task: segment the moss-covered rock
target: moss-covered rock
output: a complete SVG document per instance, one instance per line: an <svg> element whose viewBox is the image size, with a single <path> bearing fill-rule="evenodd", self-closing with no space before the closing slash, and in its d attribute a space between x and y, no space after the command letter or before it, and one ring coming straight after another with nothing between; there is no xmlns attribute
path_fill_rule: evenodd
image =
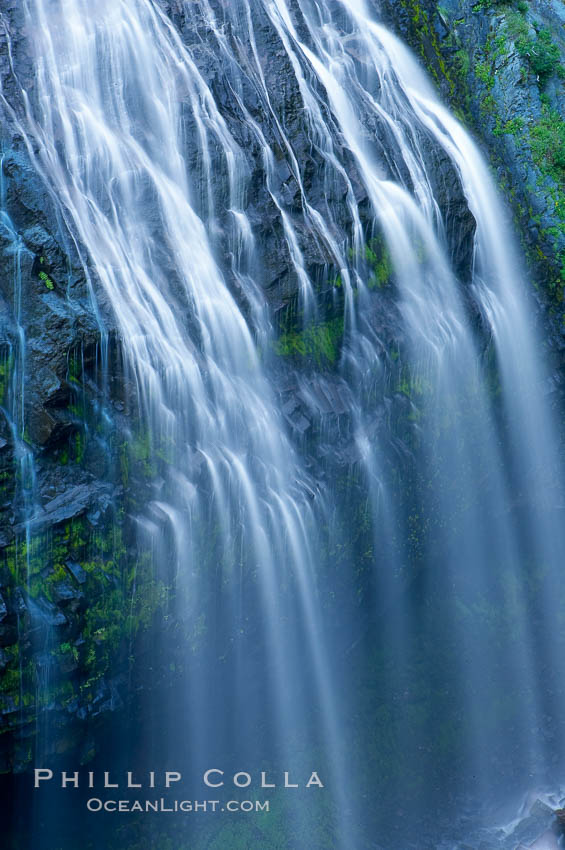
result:
<svg viewBox="0 0 565 850"><path fill-rule="evenodd" d="M103 519L93 526L84 514L9 544L2 552L3 596L7 611L0 624L0 640L3 646L4 667L0 687L0 747L3 770L20 770L47 744L32 731L24 759L11 733L34 724L38 715L48 712L50 717L49 749L53 752L62 751L67 746L78 746L81 740L89 740L90 728L95 719L128 701L125 684L129 667L135 662L135 649L139 636L152 625L155 617L164 607L167 594L164 582L156 577L150 555L126 549L127 522L121 510L109 507Z"/></svg>

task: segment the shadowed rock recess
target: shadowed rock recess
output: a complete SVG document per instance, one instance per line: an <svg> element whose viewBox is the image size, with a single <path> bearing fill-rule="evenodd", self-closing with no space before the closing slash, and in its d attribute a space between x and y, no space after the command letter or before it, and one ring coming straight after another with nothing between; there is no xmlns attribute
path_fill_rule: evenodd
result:
<svg viewBox="0 0 565 850"><path fill-rule="evenodd" d="M565 7L560 0L370 0L273 0L99 0L8 0L0 0L0 833L5 848L173 850L424 850L559 847L565 778L565 639L563 443L565 308ZM187 780L174 799L271 799L270 813L94 816L85 809L92 790L31 789L33 767L95 774L179 770ZM200 778L207 767L253 774L251 788L206 789ZM281 790L286 770L302 787L313 770L324 776L324 789ZM123 783L115 799L168 797L162 788L131 793ZM270 792L259 787L262 770L279 786Z"/></svg>

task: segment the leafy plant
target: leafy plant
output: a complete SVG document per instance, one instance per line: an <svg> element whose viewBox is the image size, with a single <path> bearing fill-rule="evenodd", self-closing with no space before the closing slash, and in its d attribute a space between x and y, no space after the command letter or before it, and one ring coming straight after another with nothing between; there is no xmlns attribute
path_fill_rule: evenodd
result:
<svg viewBox="0 0 565 850"><path fill-rule="evenodd" d="M563 74L563 70L560 63L560 52L556 43L552 41L551 33L545 29L540 31L534 39L530 38L520 38L517 42L518 53L527 58L532 69L542 83L546 81L553 73L557 72Z"/></svg>
<svg viewBox="0 0 565 850"><path fill-rule="evenodd" d="M45 271L39 271L39 278L43 281L45 285L48 290L54 290L54 284L52 280Z"/></svg>
<svg viewBox="0 0 565 850"><path fill-rule="evenodd" d="M556 110L552 109L547 102L542 105L542 120L531 129L531 147L534 160L540 169L558 182L565 182L565 122Z"/></svg>

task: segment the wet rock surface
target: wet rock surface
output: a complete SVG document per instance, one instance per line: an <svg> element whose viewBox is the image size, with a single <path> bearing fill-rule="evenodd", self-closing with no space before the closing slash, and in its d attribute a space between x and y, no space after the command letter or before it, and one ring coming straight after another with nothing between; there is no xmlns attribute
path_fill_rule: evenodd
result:
<svg viewBox="0 0 565 850"><path fill-rule="evenodd" d="M391 2L383 0L377 5L392 29L409 42L429 71L444 99L449 102L474 136L492 165L493 175L513 211L516 232L527 260L535 312L543 329L549 355L555 364L556 396L562 397L563 368L561 354L565 347L563 324L563 302L565 243L563 220L565 173L557 163L562 161L562 148L565 138L562 119L565 109L563 3L534 0L521 3L475 2L471 0L451 0L439 3L433 0Z"/></svg>
<svg viewBox="0 0 565 850"><path fill-rule="evenodd" d="M151 476L158 488L142 439L134 445L138 463L128 467L124 445L132 442L137 422L132 385L123 371L111 310L92 275L101 322L95 313L85 268L46 187L37 174L8 111L4 111L2 173L8 222L0 230L0 358L4 385L0 437L0 542L3 564L0 574L0 668L14 672L0 698L0 770L24 770L30 754L17 735L31 729L39 712L46 711L59 723L52 747L88 748L92 721L127 704L125 632L109 633L104 619L124 620L126 592L118 575L138 559L130 520ZM188 44L234 138L246 152L250 178L246 208L258 249L261 272L258 282L282 335L293 333L289 319L299 286L271 191L294 224L308 274L321 282L317 297L322 304L336 298L328 268L337 274L335 260L324 246L314 241L304 222L305 195L314 208L330 207L343 238L351 232L342 179L323 180L325 163L310 139L299 90L277 35L267 20L257 21L258 48L265 61L266 81L277 111L272 116L250 83L241 96L251 117L260 122L267 141L277 154L270 193L266 185L262 152L229 87L230 69L219 74L218 46L195 5L190 19L183 4L163 3ZM502 19L495 9L477 15L469 2L422 3L429 15L429 30L414 28L414 4L382 2L392 24L436 70L439 86L454 100L466 90L471 98L468 107L484 147L500 161L500 180L516 190L515 208L527 221L526 249L545 254L531 259L543 292L538 301L547 305L548 269L557 275L563 238L547 236L557 220L553 180L540 177L526 143L507 132L492 135L499 113L503 124L518 115L529 125L541 118L542 104L536 79L523 79L524 61L510 45L505 56L492 58L495 112L485 117L480 108L487 94L476 74L470 90L441 76L443 56L455 64L463 49L471 56L470 69ZM336 367L343 341L338 329L321 354L305 358L297 347L274 361L281 413L295 442L308 457L313 499L317 478L344 475L359 456L352 437L351 396ZM366 318L382 339L382 354L393 376L375 408L371 437L392 421L404 423L393 449L410 470L417 408L407 389L399 389L400 368L395 365L400 339L393 297L385 293ZM454 266L463 284L469 280L473 254L474 223L452 164L441 150L432 150L433 181ZM43 670L56 667L74 682L71 691L61 689L47 705L38 705L26 689L27 704L20 704L19 652ZM487 833L459 846L477 848L530 846L550 828L551 816L540 809L522 820L511 835ZM213 152L215 204L222 211L214 244L236 298L248 312L235 278L230 277L226 166L218 152ZM33 79L19 2L3 2L2 8L20 83L33 95ZM21 95L3 49L0 60L4 96L13 110L21 110ZM368 224L371 213L350 153L341 150L350 179ZM18 486L15 473L26 449L34 455L34 488ZM275 119L282 120L300 164L297 175L285 153ZM549 22L560 17L560 5L535 3L530 14ZM15 398L25 382L23 430L14 429ZM26 330L25 372L18 372L17 352L20 329ZM564 346L559 315L552 324L551 346ZM154 611L156 590L148 581L146 606ZM555 106L561 105L561 94L548 85L548 97ZM194 151L190 164L197 184L201 165ZM103 410L110 422L106 432L95 430ZM108 387L101 380L103 358L112 377ZM53 643L46 652L44 639L54 632L62 652ZM558 374L548 391L561 394L563 385ZM245 62L245 49L232 41L233 53ZM387 138L383 126L374 125L374 136ZM30 534L40 539L34 551L25 537ZM42 579L30 589L27 572ZM152 521L167 522L156 506ZM119 675L110 675L109 656ZM344 606L357 604L344 593ZM122 530L116 544L115 524Z"/></svg>

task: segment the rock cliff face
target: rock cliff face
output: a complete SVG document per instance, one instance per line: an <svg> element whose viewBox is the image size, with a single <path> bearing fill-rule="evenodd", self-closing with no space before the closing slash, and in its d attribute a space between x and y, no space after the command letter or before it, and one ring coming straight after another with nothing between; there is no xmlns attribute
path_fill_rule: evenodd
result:
<svg viewBox="0 0 565 850"><path fill-rule="evenodd" d="M126 703L132 690L124 686L156 619L163 614L169 583L136 548L133 515L157 477L138 415L135 392L122 359L111 310L98 288L95 274L36 169L16 125L23 109L22 88L34 92L20 3L2 0L0 42L2 93L0 220L0 664L0 771L23 770L31 761L38 713L49 720L52 752L77 749L85 760L92 752L97 721ZM565 138L563 73L565 12L559 1L511 4L382 0L378 6L392 28L412 44L443 94L481 143L513 208L517 227L548 325L548 347L557 353L563 349L563 289L565 285ZM189 21L179 3L165 6L192 52L236 141L247 151L250 174L248 208L261 258L263 288L273 319L281 329L276 365L282 410L303 452L317 446L310 459L312 473L340 477L348 467L353 449L348 441L348 398L333 369L341 341L340 304L326 271L331 258L296 224L309 277L323 281L317 296L326 309L327 322L304 338L292 327L298 289L277 209L265 185L262 154L233 106L229 66L221 74L197 11ZM341 186L326 187L317 179L321 165L303 124L300 94L272 29L264 22L259 49L269 55L268 80L299 159L310 198L324 195L345 233L349 227ZM450 250L462 281L470 277L474 224L448 159L436 150L437 198L453 222ZM284 196L289 207L300 206L299 188L281 152L277 165L275 193ZM375 418L408 422L410 402L404 392L391 392L375 412ZM398 342L393 306L384 298L372 319L391 351ZM263 109L252 90L242 93L251 117L261 122ZM225 209L225 176L218 161L217 209ZM220 217L217 249L229 270L228 247L222 239ZM387 275L385 260L373 254L374 273ZM270 144L277 147L274 124L264 127ZM364 202L352 161L348 174ZM554 390L562 378L556 370Z"/></svg>
<svg viewBox="0 0 565 850"><path fill-rule="evenodd" d="M93 300L88 266L31 160L17 125L23 111L22 88L32 92L34 83L23 28L21 3L1 3L1 64L2 95L0 205L0 470L0 772L22 771L35 753L38 715L52 728L52 752L64 752L69 746L85 757L91 750L90 730L96 719L124 704L119 692L132 642L158 609L160 589L135 551L127 514L132 490L139 499L143 488L144 447L134 442L131 466L128 462L136 404L122 368L119 343L114 335L111 312L100 295ZM135 583L130 620L124 614Z"/></svg>
<svg viewBox="0 0 565 850"><path fill-rule="evenodd" d="M561 0L526 0L507 2L496 0L448 0L442 3L411 0L399 3L383 0L379 5L390 26L409 43L427 68L443 96L479 143L490 163L501 191L513 212L515 225L529 268L530 276L548 321L546 337L550 349L557 354L565 346L563 296L565 281L565 122L565 10ZM555 386L561 383L563 376L556 364Z"/></svg>

